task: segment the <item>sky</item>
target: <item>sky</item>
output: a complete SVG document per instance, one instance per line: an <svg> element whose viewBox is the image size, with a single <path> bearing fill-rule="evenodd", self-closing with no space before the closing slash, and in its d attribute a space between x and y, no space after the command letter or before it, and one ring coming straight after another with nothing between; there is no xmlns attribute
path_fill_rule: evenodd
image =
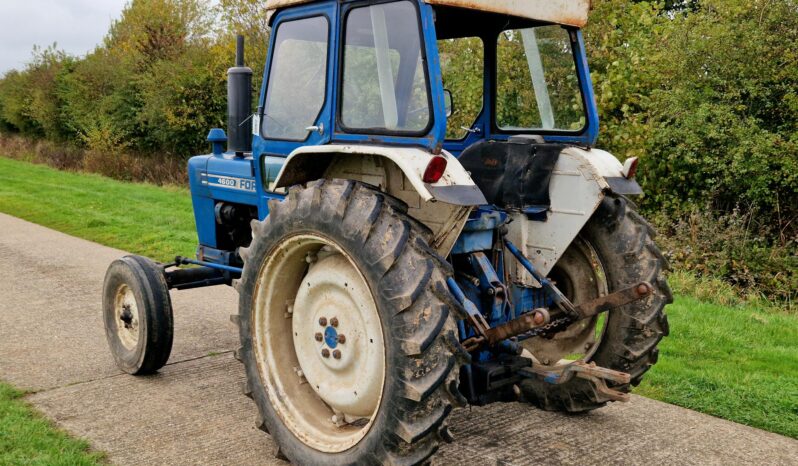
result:
<svg viewBox="0 0 798 466"><path fill-rule="evenodd" d="M31 53L34 45L45 47L56 42L59 49L78 56L86 54L99 44L107 32L113 19L117 19L128 0L0 0L0 75L14 68L21 69L31 58Z"/></svg>

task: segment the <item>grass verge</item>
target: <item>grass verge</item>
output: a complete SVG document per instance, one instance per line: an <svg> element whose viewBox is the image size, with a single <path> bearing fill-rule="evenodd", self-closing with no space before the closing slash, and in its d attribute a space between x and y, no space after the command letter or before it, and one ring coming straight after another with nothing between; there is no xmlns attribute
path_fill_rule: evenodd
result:
<svg viewBox="0 0 798 466"><path fill-rule="evenodd" d="M659 363L648 373L637 393L727 419L798 438L798 353L795 349L798 342L798 315L785 313L761 303L740 301L712 281L697 281L685 274L675 274L671 280L676 292L676 302L667 308L671 326L671 336L661 342ZM189 194L186 190L120 182L94 175L63 172L46 167L0 158L0 211L74 235L125 250L165 260L177 254L191 255L196 245L196 237Z"/></svg>
<svg viewBox="0 0 798 466"><path fill-rule="evenodd" d="M193 256L197 242L190 196L188 190L174 187L158 187L150 184L120 182L98 175L59 171L45 166L26 163L0 157L0 211L75 236L165 261L171 259L176 255Z"/></svg>
<svg viewBox="0 0 798 466"><path fill-rule="evenodd" d="M55 427L26 404L22 399L23 393L5 384L0 383L0 465L58 465L71 466L104 464L104 456L100 453L90 451L88 443L73 438Z"/></svg>

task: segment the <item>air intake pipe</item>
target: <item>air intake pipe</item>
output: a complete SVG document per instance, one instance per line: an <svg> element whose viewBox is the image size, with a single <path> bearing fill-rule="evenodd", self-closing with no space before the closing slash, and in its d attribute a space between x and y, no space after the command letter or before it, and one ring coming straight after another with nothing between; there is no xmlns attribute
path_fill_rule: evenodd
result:
<svg viewBox="0 0 798 466"><path fill-rule="evenodd" d="M251 152L252 148L252 78L253 72L251 68L244 66L244 39L243 35L238 35L236 43L236 60L235 67L228 69L227 95L228 99L228 152L234 153L239 156L246 152Z"/></svg>

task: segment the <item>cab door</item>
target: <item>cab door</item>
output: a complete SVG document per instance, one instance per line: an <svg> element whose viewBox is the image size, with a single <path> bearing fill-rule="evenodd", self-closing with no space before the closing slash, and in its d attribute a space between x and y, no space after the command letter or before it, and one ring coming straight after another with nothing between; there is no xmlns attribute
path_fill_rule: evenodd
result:
<svg viewBox="0 0 798 466"><path fill-rule="evenodd" d="M272 185L285 159L292 151L301 146L327 144L330 139L332 95L334 44L333 35L337 22L337 2L329 1L280 11L274 19L268 58L264 76L258 112L253 127L253 152L256 176L260 183L258 190L261 194L259 205L260 217L264 218L268 212L266 204L269 198L280 197L279 193L272 193Z"/></svg>

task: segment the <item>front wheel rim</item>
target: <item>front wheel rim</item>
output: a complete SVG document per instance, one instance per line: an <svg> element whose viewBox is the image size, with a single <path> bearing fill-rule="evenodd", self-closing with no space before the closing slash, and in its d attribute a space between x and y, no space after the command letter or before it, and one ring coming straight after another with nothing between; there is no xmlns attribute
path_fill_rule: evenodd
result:
<svg viewBox="0 0 798 466"><path fill-rule="evenodd" d="M267 254L259 271L253 302L251 321L254 354L260 379L272 407L282 423L305 445L325 453L340 453L359 443L368 432L378 412L385 381L385 349L381 322L373 296L367 282L354 261L335 242L317 235L306 234L285 238Z"/></svg>
<svg viewBox="0 0 798 466"><path fill-rule="evenodd" d="M137 302L134 294L131 288L125 284L121 284L117 289L114 299L114 317L116 333L118 339L124 348L130 351L134 350L138 344L140 329L140 319Z"/></svg>

